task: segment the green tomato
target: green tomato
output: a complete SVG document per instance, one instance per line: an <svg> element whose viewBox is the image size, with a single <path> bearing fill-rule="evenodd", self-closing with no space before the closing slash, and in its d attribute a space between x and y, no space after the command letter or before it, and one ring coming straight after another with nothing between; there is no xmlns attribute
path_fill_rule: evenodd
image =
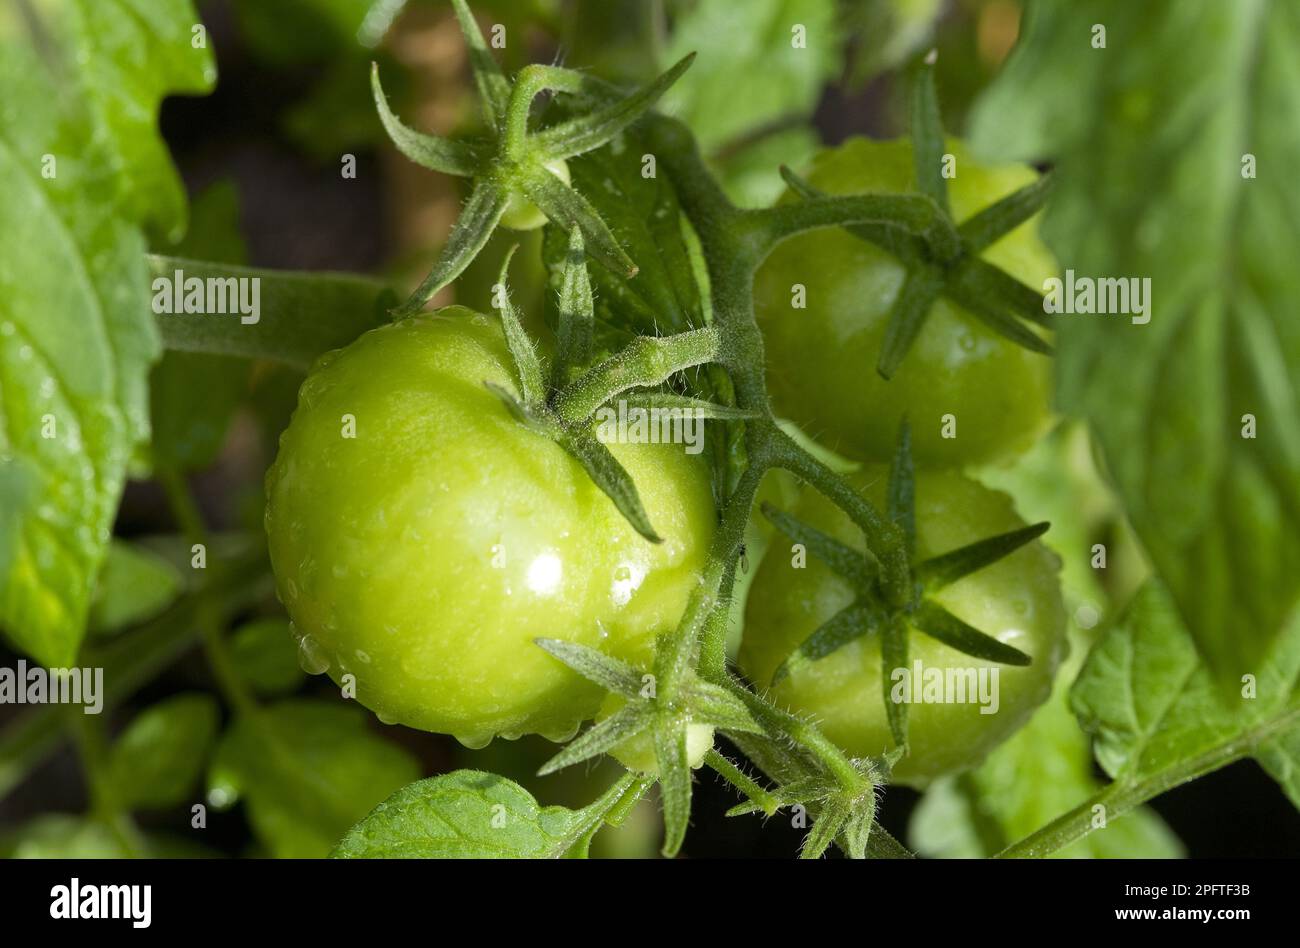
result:
<svg viewBox="0 0 1300 948"><path fill-rule="evenodd" d="M1051 360L1004 339L944 295L935 302L915 342L890 381L875 371L890 313L905 277L905 268L893 255L838 228L805 233L778 246L757 272L754 291L756 315L766 339L769 387L776 409L830 447L856 460L889 460L902 416L911 422L914 458L921 465L953 466L997 460L1027 449L1049 424ZM879 142L856 138L818 155L808 179L815 187L832 194L913 192L912 144L906 140ZM955 158L956 176L947 182L953 214L958 223L1035 179L1035 171L1023 166L982 167L969 157L962 143L950 139L946 148ZM983 257L1036 289L1056 273L1055 261L1036 236L1035 222L1030 220L986 250ZM803 286L805 308L796 308L796 286Z"/></svg>
<svg viewBox="0 0 1300 948"><path fill-rule="evenodd" d="M519 192L511 195L500 222L503 227L520 231L528 231L542 227L549 218L531 201ZM546 163L543 167L558 178L566 185L570 184L571 178L566 162L561 159Z"/></svg>
<svg viewBox="0 0 1300 948"><path fill-rule="evenodd" d="M657 634L676 625L704 564L715 521L708 469L700 459L668 444L611 444L610 449L632 477L662 543L653 545L637 534L574 459L551 441L522 427L483 382L518 391L500 322L458 306L374 329L346 348L323 357L301 388L299 404L267 479L267 533L278 590L298 631L304 663L341 681L355 675L356 697L386 720L453 735L477 747L499 734L539 733L561 740L598 710L603 693L534 644L538 636L571 640L648 668Z"/></svg>
<svg viewBox="0 0 1300 948"><path fill-rule="evenodd" d="M922 670L972 669L988 683L994 701L928 702L924 690L909 695L909 754L896 764L894 779L918 787L941 775L970 768L1021 726L1050 693L1053 675L1065 652L1065 613L1058 582L1059 560L1043 544L1035 542L933 594L938 603L979 630L1031 656L1030 666L1014 667L968 656L914 630L909 630L909 674L919 660ZM810 634L855 598L850 586L811 554L800 560L788 540L776 542L765 558L749 594L744 637L739 654L739 666L756 685L766 688L779 664ZM856 757L881 756L893 748L882 692L880 639L872 634L854 640L825 657L797 669L769 690L773 699L818 721L827 737ZM1007 497L955 472L919 473L916 478L917 556L922 559L1024 526ZM799 519L861 550L862 536L845 515L821 495L808 490L791 512ZM886 471L872 466L848 479L883 509ZM998 672L994 691L992 669Z"/></svg>

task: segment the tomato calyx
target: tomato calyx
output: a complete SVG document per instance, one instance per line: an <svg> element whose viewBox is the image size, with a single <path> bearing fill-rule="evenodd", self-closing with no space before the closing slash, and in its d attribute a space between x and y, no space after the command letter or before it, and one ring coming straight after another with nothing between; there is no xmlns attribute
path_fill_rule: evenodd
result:
<svg viewBox="0 0 1300 948"><path fill-rule="evenodd" d="M656 760L662 775L688 766L687 741L691 724L735 732L767 735L768 731L742 701L725 688L690 673L671 701L659 696L654 676L590 647L562 640L539 638L535 643L577 673L625 700L626 704L573 740L541 768L538 775L545 775L607 752L647 732L652 734Z"/></svg>
<svg viewBox="0 0 1300 948"><path fill-rule="evenodd" d="M402 123L390 109L379 78L377 65L372 65L372 91L382 124L399 151L413 161L429 169L471 179L470 196L437 261L413 295L393 311L396 317L408 316L420 310L440 289L458 278L509 213L525 227L540 222L530 209L567 228L578 227L592 245L594 255L614 271L634 275L638 269L589 202L568 184L567 174L555 171L565 160L599 148L644 114L690 65L695 55L690 54L654 80L630 94L583 73L553 66L527 65L511 83L496 63L465 0L452 0L466 42L487 128L487 136L469 141L454 141L414 130ZM530 130L529 119L533 100L546 90L580 97L593 104L583 113L541 129Z"/></svg>
<svg viewBox="0 0 1300 948"><path fill-rule="evenodd" d="M634 482L611 452L592 431L592 420L598 410L621 394L637 389L633 404L646 409L661 408L693 411L699 419L745 419L755 414L705 401L654 390L676 373L717 359L721 336L712 326L664 337L636 337L622 350L591 366L595 316L581 228L575 225L570 231L570 243L563 270L559 306L559 349L554 367L549 368L524 329L520 316L509 297L507 273L517 245L508 252L502 264L495 301L518 380L519 397L502 386L485 381L484 385L498 397L521 425L557 444L578 461L592 480L611 500L636 531L653 544L663 542L648 519Z"/></svg>
<svg viewBox="0 0 1300 948"><path fill-rule="evenodd" d="M1033 216L1045 203L1053 184L1050 173L983 210L959 225L952 220L943 168L944 135L935 92L932 63L921 62L916 68L911 100L913 155L919 190L933 202L934 212L956 235L956 241L936 240L878 223L849 225L844 228L856 237L890 251L908 270L891 312L876 369L885 380L891 379L919 334L936 300L942 295L951 298L996 333L1025 348L1044 355L1052 355L1052 346L1028 324L1049 328L1042 294L980 257L980 252ZM831 199L783 165L780 173L793 192L805 201L825 201ZM946 228L934 225L931 232L944 233Z"/></svg>
<svg viewBox="0 0 1300 948"><path fill-rule="evenodd" d="M910 634L915 631L974 658L1015 666L1031 665L1031 656L975 628L945 608L932 596L947 586L994 563L1043 535L1050 526L1046 521L979 540L921 561L915 554L915 495L909 430L905 421L900 429L898 445L890 470L887 491L888 516L904 534L910 572L905 587L911 595L903 601L886 595L877 565L864 553L765 503L761 510L776 528L816 557L850 585L855 599L812 632L774 671L771 684L775 685L794 671L827 656L848 643L866 635L879 635L881 644L882 696L896 750L907 751L908 704L891 700L891 669L908 667Z"/></svg>

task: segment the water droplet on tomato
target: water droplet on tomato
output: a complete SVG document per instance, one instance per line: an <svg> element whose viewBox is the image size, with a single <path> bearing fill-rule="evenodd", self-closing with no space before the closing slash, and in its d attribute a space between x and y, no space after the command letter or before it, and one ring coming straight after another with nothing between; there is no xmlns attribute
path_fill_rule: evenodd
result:
<svg viewBox="0 0 1300 948"><path fill-rule="evenodd" d="M318 675L327 672L330 667L330 661L325 651L316 640L309 635L304 635L298 644L298 658L299 664L303 671L310 675Z"/></svg>

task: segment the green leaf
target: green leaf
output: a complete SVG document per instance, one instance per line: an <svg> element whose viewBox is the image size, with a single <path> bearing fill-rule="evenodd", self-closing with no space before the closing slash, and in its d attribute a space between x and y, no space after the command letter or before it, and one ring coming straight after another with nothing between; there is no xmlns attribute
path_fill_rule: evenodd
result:
<svg viewBox="0 0 1300 948"><path fill-rule="evenodd" d="M0 102L9 103L0 124L0 625L21 649L47 665L72 665L84 630L91 586L105 553L127 465L136 446L148 436L146 372L158 354L157 334L147 308L144 238L129 218L146 216L171 228L179 214L168 196L170 171L155 162L155 136L132 125L133 119L94 111L111 101L104 97L129 95L130 87L101 92L88 101L57 83L80 85L108 75L115 68L99 62L100 52L77 32L90 18L115 17L97 42L115 47L129 36L136 45L130 59L169 75L169 66L152 62L157 44L135 33L137 21L117 3L103 3L93 12L61 4L70 33L63 37L86 54L85 63L66 56L56 80L36 56L27 23L12 4L0 12ZM153 101L133 102L113 97L115 107L150 117ZM158 187L157 203L139 207L142 183ZM115 135L133 127L138 139L122 153L113 149L125 143ZM142 22L168 18L176 5L160 4ZM122 164L129 156L148 165L136 170ZM147 88L138 92L152 96L155 82L137 77Z"/></svg>
<svg viewBox="0 0 1300 948"><path fill-rule="evenodd" d="M848 0L842 5L843 31L859 40L846 78L850 88L858 89L879 73L897 67L933 40L935 26L948 8L942 0Z"/></svg>
<svg viewBox="0 0 1300 948"><path fill-rule="evenodd" d="M768 735L768 730L741 699L724 687L697 679L688 684L685 689L688 699L692 721L708 724L729 733L744 733L760 735Z"/></svg>
<svg viewBox="0 0 1300 948"><path fill-rule="evenodd" d="M299 663L296 646L290 633L288 620L281 618L265 618L246 623L235 630L230 639L231 658L237 673L241 679L261 694L276 696L294 692L306 677Z"/></svg>
<svg viewBox="0 0 1300 948"><path fill-rule="evenodd" d="M908 836L920 855L939 858L986 858L1025 837L1096 794L1103 785L1094 775L1090 743L1070 711L1068 682L1075 676L1085 654L1079 641L1070 660L1060 669L1051 699L1035 713L1027 725L991 753L980 766L965 774L936 782L927 791L911 819ZM1053 854L1065 858L1177 858L1183 856L1183 845L1154 811L1141 806ZM1025 780L1027 772L1039 775L1037 779Z"/></svg>
<svg viewBox="0 0 1300 948"><path fill-rule="evenodd" d="M892 693L893 677L896 670L909 668L910 664L910 640L908 627L902 616L895 615L881 625L881 698L885 708L892 738L896 748L906 748L908 744L909 716L909 706L907 702L894 700Z"/></svg>
<svg viewBox="0 0 1300 948"><path fill-rule="evenodd" d="M390 794L418 777L418 763L405 751L381 739L371 729L371 716L360 708L324 701L290 700L259 710L254 716L237 719L222 737L209 772L209 801L226 805L243 797L254 832L274 858L316 858L326 855L349 828Z"/></svg>
<svg viewBox="0 0 1300 948"><path fill-rule="evenodd" d="M236 409L247 389L252 364L233 358L196 353L166 352L150 374L150 392L153 458L155 466L193 471L210 465L217 457ZM189 234L174 250L177 255L223 263L244 264L248 253L241 233L239 196L233 181L225 180L213 185L193 199Z"/></svg>
<svg viewBox="0 0 1300 948"><path fill-rule="evenodd" d="M576 226L582 231L588 255L599 261L616 275L629 279L639 274L638 266L620 244L601 215L584 194L563 182L554 174L544 169L537 169L522 180L523 193L555 224L566 231Z"/></svg>
<svg viewBox="0 0 1300 948"><path fill-rule="evenodd" d="M951 214L946 179L943 174L943 157L946 147L942 119L937 98L933 64L922 60L913 67L912 86L910 94L910 127L913 144L913 159L918 189L932 198L945 213Z"/></svg>
<svg viewBox="0 0 1300 948"><path fill-rule="evenodd" d="M233 0L234 13L245 43L254 54L267 64L281 69L328 61L351 52L373 47L380 41L393 20L402 12L408 0L294 0L288 3L269 4L261 0Z"/></svg>
<svg viewBox="0 0 1300 948"><path fill-rule="evenodd" d="M47 814L39 817L11 831L0 836L0 859L123 859L130 855L107 825L102 822L83 817L58 814Z"/></svg>
<svg viewBox="0 0 1300 948"><path fill-rule="evenodd" d="M112 747L109 760L110 780L119 801L128 808L161 808L187 802L195 790L218 730L219 708L216 699L206 693L189 693L169 698L146 709L135 717Z"/></svg>
<svg viewBox="0 0 1300 948"><path fill-rule="evenodd" d="M986 155L1054 161L1056 185L1040 231L1056 254L1081 276L1150 278L1149 323L1136 325L1127 316L1055 315L1059 348L1058 391L1061 408L1091 421L1137 531L1209 666L1227 687L1258 666L1282 632L1300 592L1300 328L1289 304L1300 297L1300 179L1290 172L1295 136L1283 117L1300 108L1300 9L1295 4L1201 0L1157 5L1105 0L1090 4L1037 3L1032 7L1018 47L972 115L973 145ZM1106 24L1110 48L1094 49L1092 24ZM1244 414L1257 421L1257 437L1243 438ZM1243 177L1245 155L1254 156L1257 177Z"/></svg>
<svg viewBox="0 0 1300 948"><path fill-rule="evenodd" d="M876 369L882 378L890 379L910 350L944 284L943 276L931 267L918 267L909 272L891 310Z"/></svg>
<svg viewBox="0 0 1300 948"><path fill-rule="evenodd" d="M88 616L88 630L94 634L110 634L153 618L172 603L181 592L183 581L182 575L175 566L145 549L119 540L113 540L96 582Z"/></svg>
<svg viewBox="0 0 1300 948"><path fill-rule="evenodd" d="M1094 735L1096 759L1111 777L1131 782L1152 778L1169 769L1206 757L1260 755L1279 774L1296 803L1294 775L1282 763L1291 756L1300 724L1300 699L1295 690L1300 677L1300 612L1293 616L1283 635L1231 694L1219 688L1186 632L1167 592L1154 581L1145 585L1123 617L1095 644L1071 692L1072 705L1084 729Z"/></svg>
<svg viewBox="0 0 1300 948"><path fill-rule="evenodd" d="M915 508L915 472L911 444L910 423L905 418L900 422L894 455L891 462L888 481L886 515L902 532L909 560L914 556L916 539Z"/></svg>
<svg viewBox="0 0 1300 948"><path fill-rule="evenodd" d="M644 157L651 152L634 130L624 133L621 148L605 147L568 162L573 187L581 191L607 224L615 240L640 267L637 277L630 279L605 267L587 268L594 293L595 315L600 323L627 332L658 335L675 333L705 325L704 311L687 241L683 233L684 219L670 182L656 167L655 177L643 177ZM569 254L569 230L554 224L545 229L543 251L555 296L562 293Z"/></svg>
<svg viewBox="0 0 1300 948"><path fill-rule="evenodd" d="M841 68L843 33L837 26L835 0L747 0L740 21L734 0L700 0L678 18L664 59L671 62L695 50L700 54L698 63L664 96L663 111L684 121L701 136L701 145L708 151L760 127L791 116L806 117L814 110L825 82ZM737 79L745 76L743 94L738 94Z"/></svg>
<svg viewBox="0 0 1300 948"><path fill-rule="evenodd" d="M336 858L562 858L597 826L610 804L608 796L586 808L576 811L557 806L543 807L523 787L499 775L471 770L462 770L412 783L393 794L348 832L331 855Z"/></svg>
<svg viewBox="0 0 1300 948"><path fill-rule="evenodd" d="M167 349L273 360L304 371L323 353L345 346L366 331L389 321L388 309L397 301L391 290L380 281L350 274L267 270L170 257L150 256L148 262L152 277L173 281L178 270L187 279L258 279L260 312L256 322L244 322L240 315L158 314L155 320Z"/></svg>
<svg viewBox="0 0 1300 948"><path fill-rule="evenodd" d="M850 814L847 808L835 802L828 802L822 809L821 813L817 816L811 829L805 837L800 853L799 859L818 859L824 854L849 819Z"/></svg>
<svg viewBox="0 0 1300 948"><path fill-rule="evenodd" d="M190 0L51 0L38 6L46 28L56 37L65 79L76 85L61 91L84 100L95 141L118 184L121 214L168 240L177 240L185 231L186 209L185 193L157 127L160 100L172 93L201 94L211 90L217 77L210 42L195 46L193 28L201 23ZM15 102L6 92L0 98Z"/></svg>

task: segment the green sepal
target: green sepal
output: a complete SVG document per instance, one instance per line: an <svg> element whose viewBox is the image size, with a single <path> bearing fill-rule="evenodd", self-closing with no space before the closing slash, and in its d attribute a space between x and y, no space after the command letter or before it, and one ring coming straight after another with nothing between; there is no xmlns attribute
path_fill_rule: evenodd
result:
<svg viewBox="0 0 1300 948"><path fill-rule="evenodd" d="M1015 666L1029 666L1032 662L1031 657L1014 647L1007 645L973 627L933 601L924 600L912 615L912 623L918 631L963 653L973 657Z"/></svg>
<svg viewBox="0 0 1300 948"><path fill-rule="evenodd" d="M597 723L565 746L562 750L539 769L538 776L545 776L567 767L590 759L611 749L645 730L653 720L653 711L645 701L630 701L630 702L606 719Z"/></svg>
<svg viewBox="0 0 1300 948"><path fill-rule="evenodd" d="M810 634L774 671L771 684L775 685L795 671L831 654L846 644L864 636L878 632L885 625L885 618L876 607L858 601L839 611Z"/></svg>
<svg viewBox="0 0 1300 948"><path fill-rule="evenodd" d="M612 692L634 700L640 697L642 674L630 665L595 649L581 644L553 638L538 638L533 641L541 648L579 674Z"/></svg>
<svg viewBox="0 0 1300 948"><path fill-rule="evenodd" d="M915 566L915 577L930 591L938 590L1003 558L1045 534L1051 525L1046 522L1040 522L1029 526L980 540L943 554L928 559Z"/></svg>
<svg viewBox="0 0 1300 948"><path fill-rule="evenodd" d="M650 522L632 478L605 445L589 432L575 429L566 429L557 435L557 443L579 462L595 484L609 497L619 511L637 532L651 543L661 543L662 539L656 532Z"/></svg>

